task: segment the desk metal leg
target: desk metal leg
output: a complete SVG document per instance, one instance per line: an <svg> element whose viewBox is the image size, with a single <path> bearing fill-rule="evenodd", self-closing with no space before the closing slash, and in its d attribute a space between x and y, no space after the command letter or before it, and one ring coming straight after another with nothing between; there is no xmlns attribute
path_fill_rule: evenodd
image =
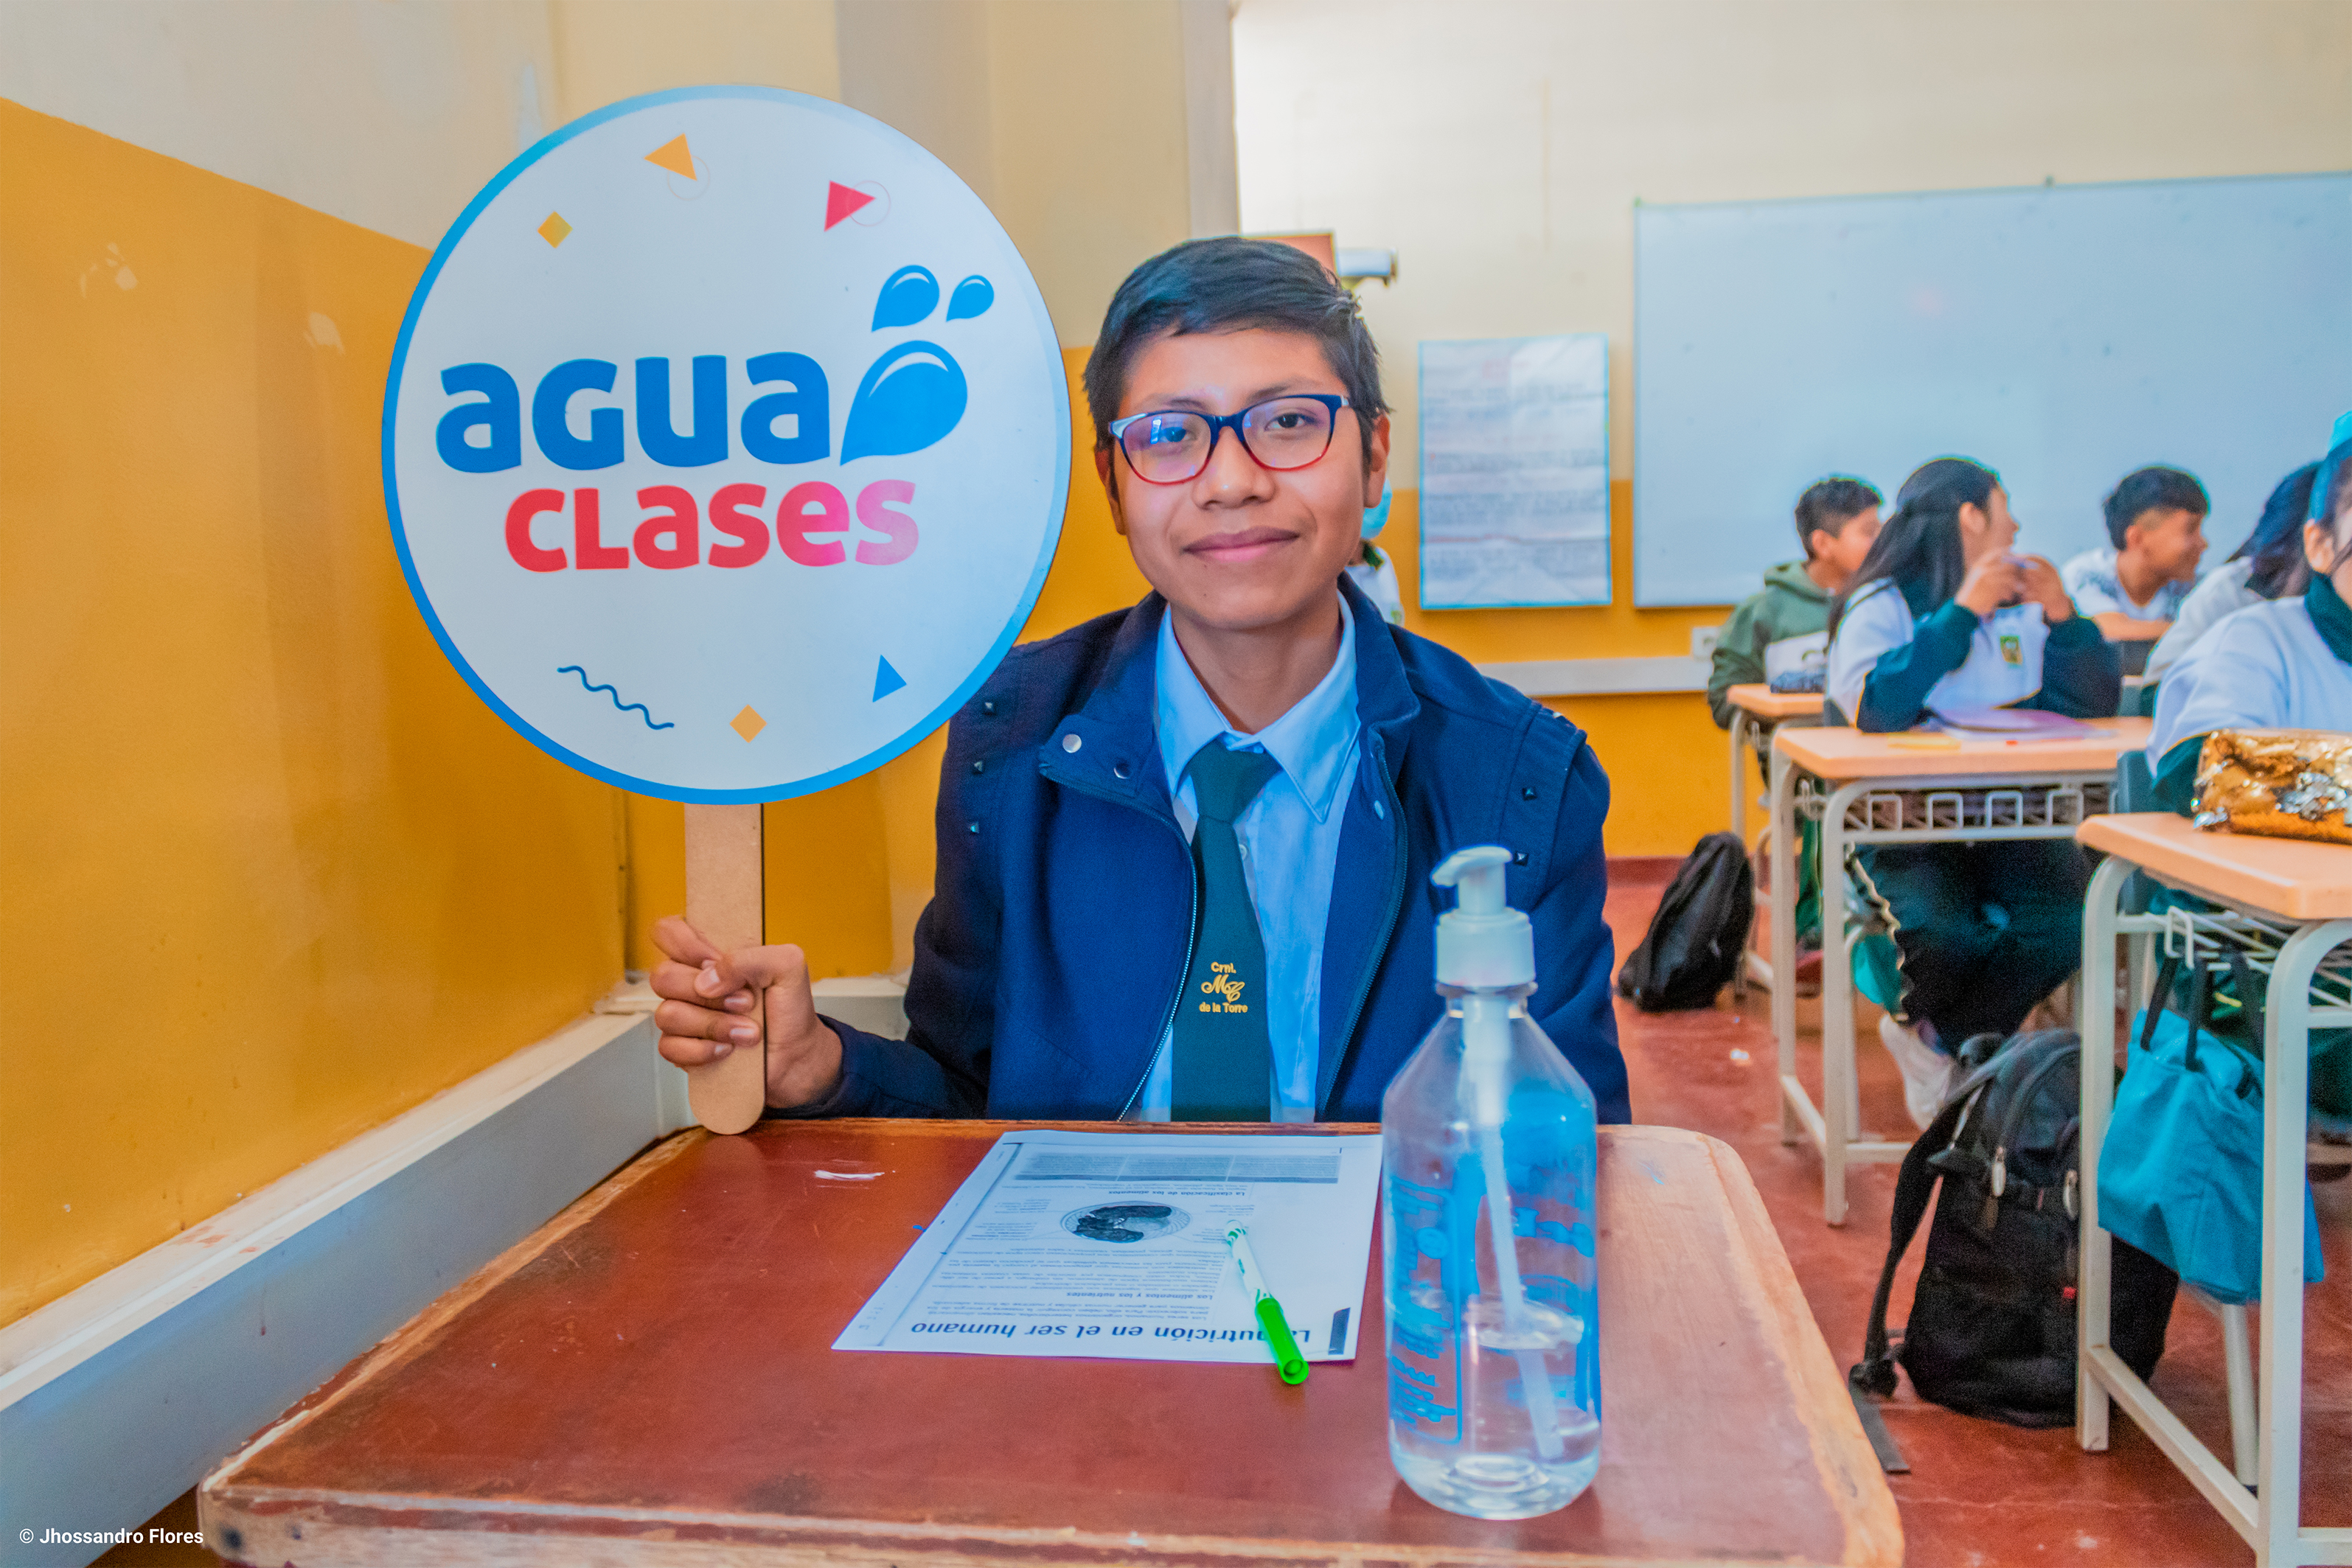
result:
<svg viewBox="0 0 2352 1568"><path fill-rule="evenodd" d="M1796 1145L1803 1129L1797 1107L1803 1093L1797 1073L1794 966L1796 877L1793 766L1776 746L1769 758L1769 943L1774 978L1770 992L1770 1014L1776 1043L1782 1145Z"/></svg>
<svg viewBox="0 0 2352 1568"><path fill-rule="evenodd" d="M1729 830L1744 845L1747 841L1743 750L1747 744L1750 720L1746 710L1735 707L1729 729Z"/></svg>
<svg viewBox="0 0 2352 1568"><path fill-rule="evenodd" d="M2303 1562L2299 1521L2304 1320L2304 1214L2306 1157L2310 982L2319 961L2352 934L2352 921L2336 920L2305 927L2281 946L2268 990L2265 1048L2263 1249L2255 1556L2258 1567Z"/></svg>
<svg viewBox="0 0 2352 1568"><path fill-rule="evenodd" d="M2077 1023L2081 1044L2080 1060L2077 1431L2081 1448L2098 1452L2108 1446L2111 1406L2108 1394L2091 1371L2092 1353L2110 1346L2111 1237L2099 1226L2096 1179L2099 1155L2112 1107L2114 1089L2116 916L2122 890L2133 868L2119 856L2104 860L2090 883L2084 904L2081 1005Z"/></svg>
<svg viewBox="0 0 2352 1568"><path fill-rule="evenodd" d="M1846 848L1844 817L1850 804L1867 786L1846 785L1832 793L1821 823L1818 907L1820 912L1822 951L1821 1011L1822 1028L1824 1218L1832 1226L1843 1225L1847 1211L1846 1175L1850 1147L1859 1126L1853 997L1843 894L1843 862Z"/></svg>

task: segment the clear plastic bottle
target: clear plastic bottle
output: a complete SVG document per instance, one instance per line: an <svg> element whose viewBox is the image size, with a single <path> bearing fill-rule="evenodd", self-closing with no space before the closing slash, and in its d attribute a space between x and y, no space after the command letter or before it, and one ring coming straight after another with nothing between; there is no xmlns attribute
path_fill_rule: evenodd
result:
<svg viewBox="0 0 2352 1568"><path fill-rule="evenodd" d="M1435 870L1434 883L1459 886L1458 907L1438 920L1437 989L1448 998L1446 1014L1393 1080L1383 1099L1383 1273L1389 1363L1391 1455L1400 1477L1426 1501L1456 1513L1488 1519L1530 1518L1566 1506L1593 1479L1601 1440L1595 1220L1596 1118L1591 1090L1527 1014L1523 1001L1534 989L1532 932L1525 915L1504 904L1505 849L1462 850Z"/></svg>

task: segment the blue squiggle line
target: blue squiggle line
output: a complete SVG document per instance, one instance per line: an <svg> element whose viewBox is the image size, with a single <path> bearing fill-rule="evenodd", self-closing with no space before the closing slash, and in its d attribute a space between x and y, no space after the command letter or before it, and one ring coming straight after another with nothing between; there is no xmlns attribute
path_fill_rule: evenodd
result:
<svg viewBox="0 0 2352 1568"><path fill-rule="evenodd" d="M657 731L675 727L675 722L656 722L652 719L648 708L642 703L625 704L621 702L616 688L611 685L591 683L587 674L582 666L559 666L557 674L571 673L579 675L586 691L591 693L603 692L609 695L617 710L623 712L635 711L639 713L649 729Z"/></svg>

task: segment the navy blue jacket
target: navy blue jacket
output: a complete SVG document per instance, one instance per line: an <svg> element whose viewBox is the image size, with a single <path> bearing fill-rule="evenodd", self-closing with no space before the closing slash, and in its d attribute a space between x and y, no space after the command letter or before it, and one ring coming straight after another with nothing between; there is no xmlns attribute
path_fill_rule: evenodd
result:
<svg viewBox="0 0 2352 1568"><path fill-rule="evenodd" d="M1165 601L1155 593L1137 606L1015 650L950 723L938 806L936 894L918 925L905 1041L885 1040L828 1019L843 1040L843 1079L833 1096L789 1114L1116 1120L1139 1093L1188 968L1197 894L1192 859L1171 805L1154 731L1156 640ZM1453 898L1428 882L1433 865L1458 848L1497 842L1517 851L1507 896L1534 920L1538 987L1528 1010L1591 1085L1602 1122L1631 1119L1611 997L1612 936L1603 921L1606 779L1580 730L1434 643L1388 624L1350 584L1342 584L1354 610L1361 764L1349 790L1324 950L1318 1110L1323 1120L1376 1122L1386 1085L1441 1015L1433 983L1433 919Z"/></svg>

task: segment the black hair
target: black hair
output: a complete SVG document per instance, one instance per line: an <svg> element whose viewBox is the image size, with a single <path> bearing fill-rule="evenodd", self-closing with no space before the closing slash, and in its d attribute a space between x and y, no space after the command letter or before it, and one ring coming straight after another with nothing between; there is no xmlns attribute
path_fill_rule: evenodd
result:
<svg viewBox="0 0 2352 1568"><path fill-rule="evenodd" d="M2352 441L2347 441L2335 447L2322 463L2315 484L2313 510L2305 524L2320 524L2329 543L2329 565L2314 570L2331 575L2346 556L2343 523L2352 507Z"/></svg>
<svg viewBox="0 0 2352 1568"><path fill-rule="evenodd" d="M2126 476L2103 503L2107 530L2116 550L2125 549L2127 528L2141 516L2149 510L2179 509L2202 517L2211 510L2207 490L2195 476L2180 469L2153 465Z"/></svg>
<svg viewBox="0 0 2352 1568"><path fill-rule="evenodd" d="M1141 263L1122 283L1111 301L1083 378L1099 451L1112 445L1108 424L1118 416L1129 363L1144 344L1160 333L1189 334L1258 328L1299 333L1317 340L1358 416L1365 463L1370 466L1370 423L1388 411L1380 388L1378 352L1353 296L1316 260L1291 246L1271 241L1223 237L1183 242Z"/></svg>
<svg viewBox="0 0 2352 1568"><path fill-rule="evenodd" d="M1813 552L1810 541L1812 531L1824 531L1836 538L1855 516L1884 502L1882 493L1864 480L1845 476L1832 476L1813 484L1803 492L1796 505L1794 516L1800 541L1810 559Z"/></svg>
<svg viewBox="0 0 2352 1568"><path fill-rule="evenodd" d="M2254 529L2230 557L2231 560L2252 558L2248 588L2268 600L2293 597L2306 584L2308 570L2302 545L2302 523L2307 514L2319 464L2312 462L2295 469L2279 482L2267 499Z"/></svg>
<svg viewBox="0 0 2352 1568"><path fill-rule="evenodd" d="M1861 568L1832 605L1828 629L1833 637L1844 611L1874 583L1890 580L1901 591L1914 616L1927 613L1952 597L1967 575L1958 514L1964 505L1986 506L2000 479L1995 470L1970 459L1953 456L1935 459L1914 472L1897 493L1895 511L1885 519Z"/></svg>

